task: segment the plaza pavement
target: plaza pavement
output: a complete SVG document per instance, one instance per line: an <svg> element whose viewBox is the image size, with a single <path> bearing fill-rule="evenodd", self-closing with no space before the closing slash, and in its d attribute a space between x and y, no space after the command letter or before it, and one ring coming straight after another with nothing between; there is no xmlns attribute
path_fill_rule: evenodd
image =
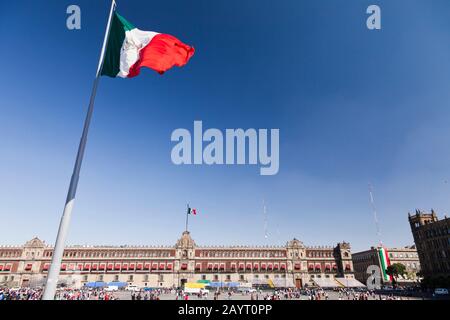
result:
<svg viewBox="0 0 450 320"><path fill-rule="evenodd" d="M219 300L251 300L251 296L248 294L242 294L238 293L231 296L231 299L228 299L228 295L226 293L219 296ZM131 300L131 292L127 291L120 291L115 293L115 296L122 300ZM201 299L194 295L190 295L188 301L197 300L214 300L214 294L210 293L206 298ZM161 294L159 297L160 300L176 300L176 294ZM337 292L327 291L328 295L328 300L339 300L339 296ZM421 300L421 298L413 297L401 297L401 300ZM297 298L293 299L286 299L289 300L309 300L308 296L302 295L300 299ZM377 294L374 299L371 295L368 300L379 300L380 298ZM259 296L259 300L263 300L263 296L266 295L264 291L263 294ZM383 295L381 297L383 300L388 297ZM340 300L347 300L346 296ZM281 300L287 300L282 298ZM142 297L146 294L144 293Z"/></svg>

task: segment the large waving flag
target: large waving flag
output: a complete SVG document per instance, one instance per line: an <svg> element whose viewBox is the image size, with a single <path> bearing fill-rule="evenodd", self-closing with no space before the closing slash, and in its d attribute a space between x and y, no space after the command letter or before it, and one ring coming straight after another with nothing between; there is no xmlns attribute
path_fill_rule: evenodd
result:
<svg viewBox="0 0 450 320"><path fill-rule="evenodd" d="M110 32L101 74L113 77L131 78L138 75L141 67L147 67L156 71L161 74L176 65L180 67L186 64L193 55L195 51L193 47L185 44L173 36L156 32L139 30L116 12L114 12L111 23Z"/></svg>
<svg viewBox="0 0 450 320"><path fill-rule="evenodd" d="M389 266L391 265L388 252L386 248L382 246L378 248L378 252L381 264L382 270L382 274L384 281L392 281L392 277L388 275L386 271Z"/></svg>
<svg viewBox="0 0 450 320"><path fill-rule="evenodd" d="M148 67L161 74L174 66L184 66L194 54L194 49L172 36L155 32L141 31L115 12L116 5L115 0L111 0L111 6L101 52L93 85L91 95L78 150L66 200L58 231L55 245L42 299L47 300L53 300L55 296L63 255L75 198L90 125L94 108L96 94L101 75L126 78L138 75L141 67ZM188 224L188 218L186 218L186 233ZM193 214L197 214L194 208Z"/></svg>

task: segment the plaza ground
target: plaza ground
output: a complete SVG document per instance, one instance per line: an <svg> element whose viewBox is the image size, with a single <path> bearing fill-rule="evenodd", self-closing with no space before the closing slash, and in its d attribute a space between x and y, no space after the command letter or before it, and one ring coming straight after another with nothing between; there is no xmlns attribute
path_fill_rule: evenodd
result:
<svg viewBox="0 0 450 320"><path fill-rule="evenodd" d="M245 294L237 293L232 295L230 300L251 300L251 294ZM127 291L119 291L114 294L121 300L131 300L131 292ZM190 295L188 300L214 300L214 295L212 292L205 298L200 298L196 295ZM159 297L160 300L176 300L176 294L161 294ZM338 292L330 291L326 291L328 294L328 300L339 300L339 296ZM281 300L309 300L309 297L305 295L301 295L300 299L296 298L290 299L281 298ZM402 300L422 300L422 298L412 297L401 297ZM228 300L228 294L224 293L219 296L219 300ZM259 295L259 300L262 300L266 293L270 295L273 292L264 292ZM379 300L381 296L376 295L374 299L371 295L368 300ZM388 297L385 295L381 295L382 300ZM346 296L340 300L347 300ZM143 292L142 297L146 294Z"/></svg>

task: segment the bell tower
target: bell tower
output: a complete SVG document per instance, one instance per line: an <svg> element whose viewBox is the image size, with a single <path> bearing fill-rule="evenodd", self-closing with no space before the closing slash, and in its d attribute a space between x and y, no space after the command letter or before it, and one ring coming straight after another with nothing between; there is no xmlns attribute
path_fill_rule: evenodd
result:
<svg viewBox="0 0 450 320"><path fill-rule="evenodd" d="M295 238L286 244L286 250L288 265L288 272L287 277L291 278L293 284L298 288L302 288L306 282L307 284L306 273L307 268L306 261L306 249L303 243Z"/></svg>
<svg viewBox="0 0 450 320"><path fill-rule="evenodd" d="M194 241L190 235L190 231L183 231L181 238L177 242L175 246L175 270L178 274L178 286L182 286L192 278L194 273L195 265L195 251L196 245Z"/></svg>

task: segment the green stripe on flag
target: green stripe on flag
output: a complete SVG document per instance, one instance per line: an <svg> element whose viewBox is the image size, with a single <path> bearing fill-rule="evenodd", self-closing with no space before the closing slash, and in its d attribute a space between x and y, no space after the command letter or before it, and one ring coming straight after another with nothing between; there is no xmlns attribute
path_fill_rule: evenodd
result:
<svg viewBox="0 0 450 320"><path fill-rule="evenodd" d="M109 37L108 41L102 70L100 75L104 75L112 77L116 77L120 70L120 56L121 50L125 37L125 32L131 30L135 28L131 23L121 16L116 12L115 12L112 19L110 29Z"/></svg>
<svg viewBox="0 0 450 320"><path fill-rule="evenodd" d="M383 278L385 281L389 281L389 277L386 272L387 266L387 262L385 258L385 253L383 248L380 248L379 250L379 254L380 258L382 271L383 277Z"/></svg>
<svg viewBox="0 0 450 320"><path fill-rule="evenodd" d="M129 31L136 28L135 27L135 26L128 21L116 12L115 13L115 14L122 24L125 31Z"/></svg>

